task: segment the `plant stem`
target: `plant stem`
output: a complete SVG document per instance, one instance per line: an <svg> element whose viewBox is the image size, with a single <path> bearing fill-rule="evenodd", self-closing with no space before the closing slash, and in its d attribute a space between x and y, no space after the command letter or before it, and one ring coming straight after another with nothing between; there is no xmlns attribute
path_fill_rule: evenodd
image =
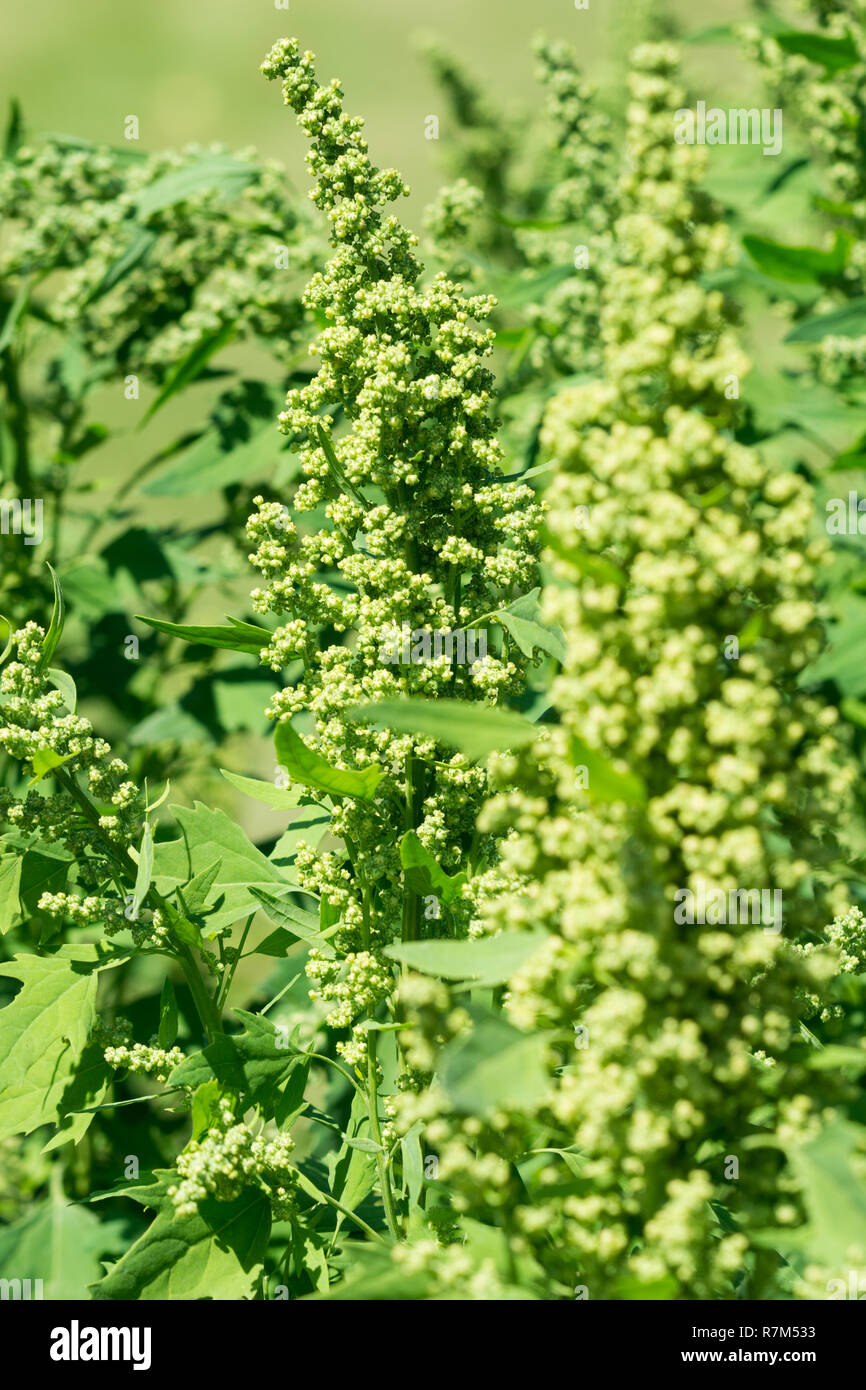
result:
<svg viewBox="0 0 866 1390"><path fill-rule="evenodd" d="M388 1226L394 1240L400 1240L399 1231L394 1206L390 1175L382 1141L378 1110L378 1067L376 1053L378 1036L376 1031L367 1031L368 1073L368 1100L371 1136L378 1147L376 1159L383 1205Z"/></svg>

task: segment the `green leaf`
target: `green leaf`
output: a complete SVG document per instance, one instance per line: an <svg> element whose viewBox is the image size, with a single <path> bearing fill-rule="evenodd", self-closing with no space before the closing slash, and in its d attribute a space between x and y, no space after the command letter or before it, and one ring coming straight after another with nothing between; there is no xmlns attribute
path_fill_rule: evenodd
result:
<svg viewBox="0 0 866 1390"><path fill-rule="evenodd" d="M178 1030L178 1008L174 988L170 977L166 976L163 982L160 1000L160 1012L158 1034L158 1046L162 1049L170 1049L176 1041Z"/></svg>
<svg viewBox="0 0 866 1390"><path fill-rule="evenodd" d="M197 801L192 809L175 805L170 808L181 829L181 838L170 842L158 841L154 847L154 880L160 893L168 895L178 888L182 890L220 860L220 867L212 886L223 896L207 918L208 930L223 929L256 910L258 904L251 894L251 888L262 888L276 895L287 892L293 887L284 874L252 844L239 826L220 810L212 810Z"/></svg>
<svg viewBox="0 0 866 1390"><path fill-rule="evenodd" d="M155 213L205 191L211 190L228 197L236 198L257 175L255 166L226 154L209 153L181 168L167 173L144 187L138 195L136 202L137 217L143 221Z"/></svg>
<svg viewBox="0 0 866 1390"><path fill-rule="evenodd" d="M258 1106L266 1117L272 1115L278 1100L278 1092L297 1067L306 1064L306 1056L290 1043L284 1030L278 1029L265 1017L237 1009L235 1013L243 1025L243 1031L235 1035L220 1034L202 1051L187 1058L176 1067L169 1078L169 1084L198 1086L214 1078L223 1087L242 1099L244 1107Z"/></svg>
<svg viewBox="0 0 866 1390"><path fill-rule="evenodd" d="M359 771L335 768L301 739L288 720L283 720L276 725L274 737L278 760L293 781L334 796L347 796L364 800L372 800L377 786L383 774L380 769L370 766Z"/></svg>
<svg viewBox="0 0 866 1390"><path fill-rule="evenodd" d="M423 1188L423 1154L420 1139L424 1122L416 1121L401 1139L401 1152L403 1164L403 1189L408 1195L409 1210L418 1206Z"/></svg>
<svg viewBox="0 0 866 1390"><path fill-rule="evenodd" d="M367 500L354 484L349 480L338 459L330 439L321 424L317 423L316 430L318 439L338 488L367 509L370 505Z"/></svg>
<svg viewBox="0 0 866 1390"><path fill-rule="evenodd" d="M278 787L269 782L240 775L221 768L220 772L223 777L246 796L280 810L297 809L301 793L298 790Z"/></svg>
<svg viewBox="0 0 866 1390"><path fill-rule="evenodd" d="M295 906L291 902L279 900L267 892L253 888L252 893L268 916L278 926L279 931L272 934L257 946L256 950L258 954L284 956L288 948L298 940L303 940L328 957L333 957L335 953L328 943L325 935L320 930L318 914L308 912ZM328 934L333 934L334 928L328 928Z"/></svg>
<svg viewBox="0 0 866 1390"><path fill-rule="evenodd" d="M133 899L133 917L137 916L151 884L153 872L153 828L151 822L145 822L139 853L137 871Z"/></svg>
<svg viewBox="0 0 866 1390"><path fill-rule="evenodd" d="M422 896L437 896L448 906L460 897L462 887L466 881L466 873L462 871L452 876L447 875L433 856L425 848L414 830L408 830L400 841L400 854L406 886L412 891Z"/></svg>
<svg viewBox="0 0 866 1390"><path fill-rule="evenodd" d="M790 343L808 343L819 342L829 335L854 338L866 335L866 296L849 300L839 308L830 312L801 320L787 335L784 341Z"/></svg>
<svg viewBox="0 0 866 1390"><path fill-rule="evenodd" d="M30 280L25 278L6 314L0 333L0 353L4 353L13 341L18 324L24 315L28 303L31 285Z"/></svg>
<svg viewBox="0 0 866 1390"><path fill-rule="evenodd" d="M790 1163L802 1185L803 1195L809 1218L809 1231L805 1242L810 1257L820 1264L848 1269L850 1247L858 1246L866 1250L866 1186L852 1164L861 1129L839 1119L826 1126L816 1138L802 1145L793 1145L788 1150Z"/></svg>
<svg viewBox="0 0 866 1390"><path fill-rule="evenodd" d="M261 1188L248 1188L233 1202L219 1202L210 1198L201 1203L196 1216L178 1217L169 1198L164 1199L154 1221L93 1290L94 1300L188 1301L201 1299L234 1301L252 1298L261 1275L271 1226L270 1203Z"/></svg>
<svg viewBox="0 0 866 1390"><path fill-rule="evenodd" d="M471 980L478 986L493 986L507 982L549 937L545 931L503 931L499 935L477 940L430 940L396 944L384 949L386 955L423 973L454 980Z"/></svg>
<svg viewBox="0 0 866 1390"><path fill-rule="evenodd" d="M0 854L0 936L13 928L20 916L19 894L21 877L22 859L18 854Z"/></svg>
<svg viewBox="0 0 866 1390"><path fill-rule="evenodd" d="M31 759L34 774L29 782L30 786L35 785L52 770L69 762L76 755L72 754L62 756L49 748L39 748Z"/></svg>
<svg viewBox="0 0 866 1390"><path fill-rule="evenodd" d="M532 303L541 303L553 289L576 274L573 264L561 264L527 277L524 273L520 272L508 278L496 292L498 310L508 312L524 308Z"/></svg>
<svg viewBox="0 0 866 1390"><path fill-rule="evenodd" d="M777 279L788 281L819 284L828 279L837 278L843 273L854 238L848 233L837 230L833 248L829 251L800 246L787 246L759 236L746 235L743 239L743 245L751 258L763 273Z"/></svg>
<svg viewBox="0 0 866 1390"><path fill-rule="evenodd" d="M136 619L169 636L177 637L188 642L221 649L245 652L256 655L271 643L272 633L266 629L234 619L229 619L230 626L197 626L172 623L164 620L135 615Z"/></svg>
<svg viewBox="0 0 866 1390"><path fill-rule="evenodd" d="M561 629L548 627L540 621L541 613L539 601L540 586L520 597L506 607L490 615L491 620L497 622L509 632L524 655L532 659L537 648L561 661L565 660L565 640Z"/></svg>
<svg viewBox="0 0 866 1390"><path fill-rule="evenodd" d="M51 683L58 689L63 696L69 714L74 714L77 706L77 690L74 680L67 672L54 668L48 668L46 674Z"/></svg>
<svg viewBox="0 0 866 1390"><path fill-rule="evenodd" d="M49 664L58 645L64 624L64 606L63 597L59 581L55 571L49 562L45 562L51 574L54 590L54 605L50 625L45 638L43 642L39 666L40 671L44 671Z"/></svg>
<svg viewBox="0 0 866 1390"><path fill-rule="evenodd" d="M121 1223L114 1221L102 1223L88 1207L66 1203L61 1191L55 1191L48 1199L26 1208L25 1213L13 1224L0 1229L0 1271L4 1277L42 1280L42 1297L47 1300L87 1300L87 1288L102 1274L101 1257L121 1254L124 1242L124 1233Z"/></svg>
<svg viewBox="0 0 866 1390"><path fill-rule="evenodd" d="M31 1131L41 1125L52 1123L66 1112L66 1096L73 1083L94 1022L98 972L102 967L118 963L118 958L78 959L59 953L53 956L18 955L13 961L0 962L0 975L9 975L23 982L23 988L0 1012L0 1072L4 1078L0 1100L0 1138Z"/></svg>
<svg viewBox="0 0 866 1390"><path fill-rule="evenodd" d="M785 52L802 56L823 67L830 73L836 73L856 65L860 60L857 47L849 33L842 37L831 37L821 34L802 31L790 31L776 34L776 41Z"/></svg>
<svg viewBox="0 0 866 1390"><path fill-rule="evenodd" d="M432 739L443 745L456 748L473 762L482 761L492 752L517 749L533 741L538 735L537 727L516 712L453 700L404 699L384 701L350 707L346 716L353 721L380 724L396 732Z"/></svg>
<svg viewBox="0 0 866 1390"><path fill-rule="evenodd" d="M148 229L140 229L121 256L111 265L102 278L84 300L84 306L89 305L105 295L124 279L133 270L148 259L158 239L157 233Z"/></svg>
<svg viewBox="0 0 866 1390"><path fill-rule="evenodd" d="M185 496L205 494L241 482L248 482L271 474L282 453L286 453L285 442L270 423L257 431L247 440L224 445L218 432L210 429L197 441L173 459L170 465L150 481L142 490L145 494L160 496Z"/></svg>
<svg viewBox="0 0 866 1390"><path fill-rule="evenodd" d="M440 1061L440 1074L443 1087L454 1108L461 1113L483 1115L497 1109L511 1107L530 1108L544 1098L550 1088L546 1062L549 1044L546 1036L540 1033L524 1034L515 1029L500 1016L475 1010L472 1030L445 1045Z"/></svg>
<svg viewBox="0 0 866 1390"><path fill-rule="evenodd" d="M574 737L571 746L572 761L575 767L585 767L587 771L587 793L591 800L602 802L622 801L632 805L645 804L647 797L645 784L638 775L629 771L617 770L611 762L600 753L590 748L584 741Z"/></svg>
<svg viewBox="0 0 866 1390"><path fill-rule="evenodd" d="M168 400L195 380L202 372L210 359L230 342L235 332L235 323L227 323L200 339L169 373L155 400L144 414L138 428L141 429Z"/></svg>

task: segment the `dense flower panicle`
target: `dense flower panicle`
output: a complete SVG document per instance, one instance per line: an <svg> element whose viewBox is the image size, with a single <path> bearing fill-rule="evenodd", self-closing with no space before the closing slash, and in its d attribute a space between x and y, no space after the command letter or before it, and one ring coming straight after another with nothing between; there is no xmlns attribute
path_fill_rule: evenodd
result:
<svg viewBox="0 0 866 1390"><path fill-rule="evenodd" d="M263 658L277 670L296 657L304 662L303 678L274 697L270 713L281 720L307 710L316 717L316 746L336 766L379 766L386 774L373 804L346 800L336 810L332 829L353 847L351 873L338 856L298 855L300 878L340 913L339 960L312 957L310 971L324 997L336 1001L333 1023L344 1027L383 996L390 969L376 954L400 926L401 870L396 840L406 825L407 759L433 752L432 743L358 727L344 717L348 705L404 693L493 701L520 689L526 659L507 647L472 665L444 659L395 667L382 661L383 643L403 625L432 632L461 628L533 585L539 513L531 488L503 481L490 406L493 378L484 364L493 335L478 325L493 307L489 296L469 296L440 273L423 288L415 237L384 209L407 190L398 174L370 163L360 121L342 112L340 83L317 86L312 57L288 39L274 47L262 67L267 78L281 80L283 93L312 142L308 162L317 181L310 196L328 219L335 256L308 286L304 301L325 323L314 347L322 366L307 387L289 392L279 425L298 445L306 478L293 500L293 520L277 504L259 499L247 531L266 584L252 595L256 611L286 615ZM450 872L460 865L486 785L484 774L458 757L427 770L414 759L413 822L422 841ZM343 1053L356 1059L364 1037L358 1032ZM320 645L320 634L328 628L347 639ZM302 530L303 514L316 512L317 530ZM345 433L334 433L338 414L349 424ZM457 914L465 931L469 903Z"/></svg>
<svg viewBox="0 0 866 1390"><path fill-rule="evenodd" d="M515 888L490 899L489 927L548 928L549 938L511 982L507 1008L519 1028L551 1030L563 1061L533 1113L547 1128L552 1157L531 1203L513 1175L527 1115L518 1110L487 1122L453 1116L436 1088L402 1106L400 1126L421 1117L459 1211L507 1209L517 1242L562 1290L581 1282L592 1298L628 1296L627 1288L655 1286L667 1297L725 1297L747 1268L752 1296L761 1296L763 1275L748 1262L749 1231L803 1219L796 1185L777 1148L743 1145L762 1131L790 1143L812 1132L821 1115L798 1017L819 1007L840 967L838 947L857 960L863 931L853 915L841 918L820 946L821 930L845 897L834 888L840 854L826 826L845 826L854 774L834 731L836 711L798 689L797 676L821 648L815 590L825 546L812 538L813 500L801 477L774 471L731 436L736 407L726 388L749 368L728 323L721 294L701 288L698 277L729 259L728 235L698 187L703 151L673 141L673 112L684 103L669 45L645 45L635 52L613 263L602 285L600 320L605 355L601 380L563 391L548 408L543 445L558 461L548 520L556 582L546 593L545 610L565 631L567 653L552 693L560 721L528 755L501 760L503 779L524 788L494 797L482 815L482 830L513 830L502 851ZM726 891L756 886L783 891L783 930L717 916L680 925L674 913L678 892L705 885ZM629 798L594 796L575 738L631 780ZM449 1035L442 1012L417 1028L431 1042ZM725 1165L732 1155L740 1162L736 1182Z"/></svg>
<svg viewBox="0 0 866 1390"><path fill-rule="evenodd" d="M784 110L786 120L796 121L806 141L823 167L829 201L825 210L837 216L850 239L845 266L838 286L820 297L811 308L816 315L839 307L841 297L860 297L866 289L866 169L863 158L863 86L866 79L866 40L863 33L866 8L862 0L806 0L804 6L818 23L813 31L821 38L847 42L856 58L842 66L823 69L804 55L785 51L775 37L764 34L752 23L738 26L748 53L760 62L773 104ZM827 333L816 346L816 363L821 377L829 383L859 383L866 365L866 335Z"/></svg>
<svg viewBox="0 0 866 1390"><path fill-rule="evenodd" d="M251 149L233 156L220 144L129 160L110 149L68 147L60 141L21 146L0 169L0 214L12 232L0 250L0 276L14 285L19 278L53 269L66 273L49 311L59 328L70 330L96 362L113 356L122 370L164 373L198 345L223 330L266 338L275 351L295 356L303 315L296 293L287 289L286 244L291 243L290 271L307 273L319 248L310 228L300 223L294 201L279 164L259 161ZM184 189L183 174L199 167L203 175ZM233 198L227 207L226 187Z"/></svg>

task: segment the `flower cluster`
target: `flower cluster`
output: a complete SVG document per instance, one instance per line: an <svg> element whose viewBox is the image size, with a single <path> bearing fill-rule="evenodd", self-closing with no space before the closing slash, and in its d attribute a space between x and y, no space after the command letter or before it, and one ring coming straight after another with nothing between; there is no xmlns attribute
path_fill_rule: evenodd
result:
<svg viewBox="0 0 866 1390"><path fill-rule="evenodd" d="M327 217L335 256L307 287L305 304L326 323L315 345L322 367L307 387L289 393L279 426L299 447L305 478L293 501L292 521L277 503L260 500L247 530L267 585L252 594L256 611L286 615L263 656L276 670L294 658L304 662L302 679L274 697L270 713L280 721L306 711L316 718L315 746L334 766L378 766L384 774L373 803L345 798L335 811L332 828L350 850L350 864L337 855L316 856L302 845L297 862L301 883L321 894L341 921L337 960L313 955L310 971L323 998L335 1001L334 1024L345 1027L382 997L391 968L379 955L399 928L402 895L398 837L408 823L449 873L460 867L485 790L485 774L458 757L432 767L433 743L359 727L345 717L349 705L407 693L492 702L520 689L526 659L506 647L473 666L441 661L395 668L381 662L383 636L404 623L431 631L461 628L533 585L539 514L531 488L501 481L499 451L490 414L492 376L484 365L493 335L476 324L490 313L490 298L464 295L441 273L422 288L414 236L382 209L407 190L395 170L379 171L369 160L360 122L342 112L340 84L317 85L311 56L286 39L274 47L262 67L267 77L281 80L284 95L311 141L312 199ZM363 1032L342 1049L354 1061L364 1049ZM334 428L340 411L349 428L338 436ZM316 512L314 530L303 526L304 514ZM328 630L339 640L320 641Z"/></svg>
<svg viewBox="0 0 866 1390"><path fill-rule="evenodd" d="M96 1036L104 1051L105 1060L113 1069L139 1075L152 1075L158 1082L165 1082L172 1070L183 1061L185 1055L179 1047L162 1048L157 1036L152 1037L149 1044L134 1043L132 1025L127 1018L118 1018L111 1025L101 1024L96 1028Z"/></svg>
<svg viewBox="0 0 866 1390"><path fill-rule="evenodd" d="M180 1181L167 1190L180 1216L195 1216L199 1202L210 1196L221 1202L233 1201L247 1187L260 1185L269 1195L275 1220L288 1219L295 1209L294 1194L296 1179L290 1157L295 1144L287 1134L282 1133L269 1140L253 1133L247 1124L236 1119L231 1101L224 1098L219 1102L217 1123L211 1126L201 1140L192 1140L178 1157L176 1165Z"/></svg>
<svg viewBox="0 0 866 1390"><path fill-rule="evenodd" d="M58 327L71 328L95 362L112 356L122 370L164 373L199 344L231 327L238 336L262 336L284 353L297 352L296 337L303 318L296 292L288 292L287 271L304 273L313 261L315 237L300 221L279 164L258 162L254 151L244 150L233 156L222 146L198 147L131 160L110 149L72 146L56 140L41 144L21 146L0 171L0 214L14 232L0 251L0 276L14 285L18 278L55 269L66 273L50 309Z"/></svg>
<svg viewBox="0 0 866 1390"><path fill-rule="evenodd" d="M554 1290L580 1281L595 1299L655 1288L662 1297L729 1297L746 1270L750 1296L761 1297L764 1264L749 1262L749 1232L782 1220L803 1221L796 1183L777 1148L743 1145L748 1135L808 1136L821 1112L792 998L824 996L840 963L832 946L798 951L790 936L821 929L841 897L833 886L840 861L826 824L845 825L854 774L833 728L837 714L797 687L797 676L821 646L815 590L825 547L812 537L812 497L802 478L774 470L734 437L736 407L725 386L748 371L718 293L700 287L700 277L729 258L727 233L699 188L703 151L673 143L672 112L683 104L673 48L648 44L635 51L614 264L604 278L600 316L605 365L601 380L561 392L548 409L543 445L559 462L548 514L556 582L546 593L545 611L566 633L567 653L552 693L560 721L528 755L501 760L502 777L524 790L501 792L483 812L482 830L512 830L501 851L515 887L489 902L490 928L548 929L549 937L511 981L507 1008L515 1025L559 1039L559 1065L531 1114L544 1126L548 1159L530 1202L513 1166L527 1112L462 1117L433 1092L403 1108L401 1125L421 1116L458 1209L472 1213L505 1206L518 1251L530 1252ZM674 895L705 880L728 889L756 882L784 890L785 934L747 924L677 926ZM829 934L853 956L860 947L860 923L849 913ZM821 1100L836 1084L822 1081Z"/></svg>
<svg viewBox="0 0 866 1390"><path fill-rule="evenodd" d="M786 52L776 38L762 33L754 24L739 26L748 53L760 63L774 104L796 119L809 146L822 162L827 183L826 211L841 219L851 240L840 287L846 297L861 297L866 287L866 170L863 159L863 119L862 94L866 62L863 21L866 10L861 0L810 0L806 7L812 11L818 27L812 31L821 39L848 45L853 60L824 68L804 55ZM816 346L819 375L831 384L860 378L866 358L866 335L846 336L830 333ZM815 313L828 312L840 305L839 291L822 296L812 308Z"/></svg>

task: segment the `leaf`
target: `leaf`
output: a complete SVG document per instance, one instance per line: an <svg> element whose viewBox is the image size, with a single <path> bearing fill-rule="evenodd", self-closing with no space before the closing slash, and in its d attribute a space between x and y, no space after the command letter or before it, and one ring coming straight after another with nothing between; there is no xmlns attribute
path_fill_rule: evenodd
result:
<svg viewBox="0 0 866 1390"><path fill-rule="evenodd" d="M306 1063L305 1055L290 1044L284 1031L278 1029L266 1018L236 1008L235 1013L243 1025L243 1032L235 1035L220 1034L202 1051L187 1058L176 1067L169 1078L169 1084L198 1086L212 1079L242 1099L244 1108L255 1105L261 1109L266 1118L272 1114L278 1098L277 1093L298 1066Z"/></svg>
<svg viewBox="0 0 866 1390"><path fill-rule="evenodd" d="M19 893L21 877L22 861L21 856L14 854L0 854L0 936L13 928L20 915Z"/></svg>
<svg viewBox="0 0 866 1390"><path fill-rule="evenodd" d="M282 901L265 891L253 889L252 893L271 920L278 926L279 931L266 938L255 948L259 954L284 956L288 948L298 940L302 940L315 947L323 954L332 958L335 953L320 930L318 915L296 907L288 901Z"/></svg>
<svg viewBox="0 0 866 1390"><path fill-rule="evenodd" d="M228 344L235 332L235 324L230 322L222 325L217 329L201 338L169 373L157 396L140 421L138 428L141 429L170 398L190 384L201 374L211 357Z"/></svg>
<svg viewBox="0 0 866 1390"><path fill-rule="evenodd" d="M420 1138L423 1128L422 1121L416 1121L401 1139L401 1152L403 1164L403 1187L408 1196L409 1210L418 1206L423 1187L423 1156Z"/></svg>
<svg viewBox="0 0 866 1390"><path fill-rule="evenodd" d="M512 711L453 700L404 699L384 701L350 707L346 716L353 721L380 724L396 732L432 739L443 745L456 748L473 762L485 760L491 752L517 749L533 741L538 735L538 729L522 716Z"/></svg>
<svg viewBox="0 0 866 1390"><path fill-rule="evenodd" d="M272 633L266 629L230 618L230 626L196 626L172 623L164 620L135 615L136 619L169 636L174 636L191 643L228 650L245 652L256 655L271 643Z"/></svg>
<svg viewBox="0 0 866 1390"><path fill-rule="evenodd" d="M69 714L75 714L77 703L77 692L74 680L67 672L54 668L48 668L46 674L51 683L58 689L63 696Z"/></svg>
<svg viewBox="0 0 866 1390"><path fill-rule="evenodd" d="M461 1113L483 1115L497 1109L513 1107L530 1108L542 1100L550 1087L546 1063L549 1044L546 1036L540 1033L524 1034L515 1029L500 1016L475 1010L472 1031L447 1043L440 1058L440 1075L443 1088L455 1109Z"/></svg>
<svg viewBox="0 0 866 1390"><path fill-rule="evenodd" d="M171 461L171 465L152 479L142 490L145 494L159 496L186 496L204 494L241 482L245 482L271 474L281 454L286 453L285 442L270 423L254 433L249 439L224 446L217 431L208 431L196 442Z"/></svg>
<svg viewBox="0 0 866 1390"><path fill-rule="evenodd" d="M514 639L522 653L531 659L538 648L562 662L565 658L565 638L560 628L549 628L540 621L541 613L539 601L540 586L520 597L506 607L491 614L490 618L504 627Z"/></svg>
<svg viewBox="0 0 866 1390"><path fill-rule="evenodd" d="M145 220L155 212L171 206L203 191L212 190L230 197L237 197L258 174L255 166L225 154L207 154L184 167L167 173L143 188L137 197L136 210L139 219Z"/></svg>
<svg viewBox="0 0 866 1390"><path fill-rule="evenodd" d="M174 988L170 977L166 976L163 982L160 1000L160 1012L158 1034L158 1047L162 1049L170 1049L176 1041L178 1030L178 1008Z"/></svg>
<svg viewBox="0 0 866 1390"><path fill-rule="evenodd" d="M234 1301L252 1297L261 1275L270 1232L270 1204L262 1189L250 1187L232 1202L202 1201L196 1216L178 1217L169 1198L165 1198L152 1224L92 1291L95 1300L187 1301L201 1299Z"/></svg>
<svg viewBox="0 0 866 1390"><path fill-rule="evenodd" d="M139 853L137 871L133 897L133 916L136 917L149 889L153 873L153 828L151 822L145 822Z"/></svg>
<svg viewBox="0 0 866 1390"><path fill-rule="evenodd" d="M98 962L73 959L59 954L52 956L19 955L12 961L0 962L0 975L9 975L23 982L23 988L0 1012L0 1071L3 1077L3 1090L0 1096L0 1138L31 1131L40 1125L54 1122L62 1112L65 1093L72 1082L95 1019Z"/></svg>
<svg viewBox="0 0 866 1390"><path fill-rule="evenodd" d="M109 267L102 278L84 300L84 306L89 305L108 293L139 265L147 260L158 239L157 233L148 229L140 229L121 256Z"/></svg>
<svg viewBox="0 0 866 1390"><path fill-rule="evenodd" d="M836 1120L824 1128L816 1138L804 1144L791 1146L788 1150L789 1161L800 1181L809 1218L809 1231L806 1242L810 1257L822 1265L849 1267L848 1252L853 1245L866 1250L866 1186L853 1167L852 1160L861 1130L842 1120Z"/></svg>
<svg viewBox="0 0 866 1390"><path fill-rule="evenodd" d="M339 461L330 439L321 424L317 423L316 428L317 436L321 447L325 455L331 472L340 490L350 496L362 506L369 510L369 504L367 500L354 484L348 478Z"/></svg>
<svg viewBox="0 0 866 1390"><path fill-rule="evenodd" d="M25 279L19 289L6 314L0 333L0 353L4 353L13 341L18 324L23 316L27 307L31 287L29 279Z"/></svg>
<svg viewBox="0 0 866 1390"><path fill-rule="evenodd" d="M25 137L23 115L18 98L12 97L9 103L9 112L3 140L3 160L12 160Z"/></svg>
<svg viewBox="0 0 866 1390"><path fill-rule="evenodd" d="M293 789L278 787L271 783L262 780L246 777L221 768L221 775L246 796L280 810L288 810L297 808L301 793Z"/></svg>
<svg viewBox="0 0 866 1390"><path fill-rule="evenodd" d="M414 830L408 830L400 841L400 854L406 887L421 896L437 896L447 905L460 898L462 886L466 883L466 872L460 872L452 876L447 875L432 855L425 848Z"/></svg>
<svg viewBox="0 0 866 1390"><path fill-rule="evenodd" d="M743 245L751 258L763 273L777 279L788 281L819 284L828 279L835 279L843 273L854 238L848 233L837 230L833 248L829 251L800 246L787 246L759 236L746 235L743 239Z"/></svg>
<svg viewBox="0 0 866 1390"><path fill-rule="evenodd" d="M86 1207L66 1202L61 1192L57 1191L45 1200L25 1209L24 1214L13 1224L0 1229L0 1271L4 1277L42 1280L41 1297L47 1300L87 1300L87 1288L102 1274L101 1257L121 1253L125 1234L120 1223L114 1221L102 1222Z"/></svg>
<svg viewBox="0 0 866 1390"><path fill-rule="evenodd" d="M252 887L265 889L276 895L289 891L293 884L249 840L242 830L223 811L213 810L196 801L192 809L176 806L170 807L181 828L181 838L170 842L158 841L154 847L154 882L163 896L189 884L220 860L220 868L212 884L223 896L223 900L207 918L209 930L225 928L256 910L257 904L251 893Z"/></svg>
<svg viewBox="0 0 866 1390"><path fill-rule="evenodd" d="M587 793L591 800L602 802L622 801L632 805L644 804L647 798L646 787L641 778L635 773L617 770L610 761L583 741L574 736L571 747L572 762L577 767L585 767L587 771Z"/></svg>
<svg viewBox="0 0 866 1390"><path fill-rule="evenodd" d="M850 299L839 308L830 312L801 320L787 335L784 341L790 343L808 343L819 342L829 335L855 338L866 335L866 296Z"/></svg>
<svg viewBox="0 0 866 1390"><path fill-rule="evenodd" d="M54 605L50 625L42 645L39 668L42 672L49 664L58 645L64 624L64 603L60 584L55 571L51 565L45 561L51 575L54 589Z"/></svg>
<svg viewBox="0 0 866 1390"><path fill-rule="evenodd" d="M75 754L59 755L51 748L39 748L33 755L31 760L34 774L28 785L32 786L37 783L52 770L71 761Z"/></svg>
<svg viewBox="0 0 866 1390"><path fill-rule="evenodd" d="M423 973L454 980L472 980L475 985L493 986L507 982L549 937L545 931L505 931L496 936L475 940L430 940L396 944L385 948L385 954Z"/></svg>
<svg viewBox="0 0 866 1390"><path fill-rule="evenodd" d="M301 739L288 720L282 720L276 725L274 737L278 760L293 781L334 796L348 796L363 800L372 800L377 786L383 774L380 769L370 766L359 771L335 768Z"/></svg>
<svg viewBox="0 0 866 1390"><path fill-rule="evenodd" d="M504 282L500 289L496 291L497 309L508 312L524 308L532 303L541 303L552 290L558 287L561 283L575 275L575 267L571 264L562 264L545 270L529 277L522 273L517 273Z"/></svg>
<svg viewBox="0 0 866 1390"><path fill-rule="evenodd" d="M775 35L776 41L785 52L802 56L823 67L830 73L840 72L855 65L860 61L857 47L851 35L847 34L842 37L831 37L821 34L802 31L789 31Z"/></svg>

